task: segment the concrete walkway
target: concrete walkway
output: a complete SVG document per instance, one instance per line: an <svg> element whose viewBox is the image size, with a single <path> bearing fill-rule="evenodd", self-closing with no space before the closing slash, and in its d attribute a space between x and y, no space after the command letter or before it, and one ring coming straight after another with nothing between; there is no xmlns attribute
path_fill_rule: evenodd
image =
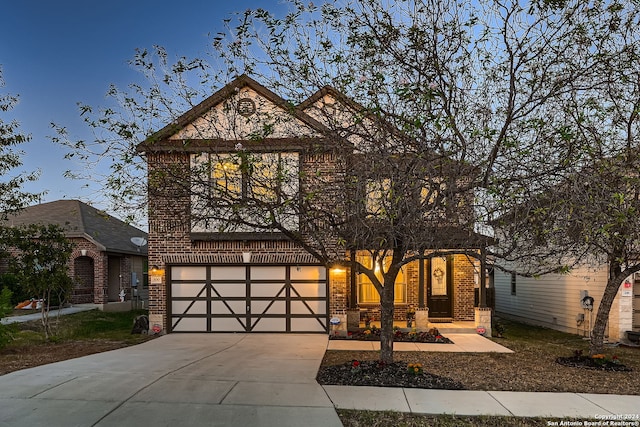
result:
<svg viewBox="0 0 640 427"><path fill-rule="evenodd" d="M442 352L484 352L513 353L513 351L475 333L471 334L447 333L446 335L454 344L421 343L405 342L394 342L394 351L419 351ZM380 351L380 341L334 340L329 340L328 349L333 350L377 351Z"/></svg>
<svg viewBox="0 0 640 427"><path fill-rule="evenodd" d="M334 408L403 411L423 414L502 415L553 417L569 417L580 420L611 417L624 414L639 414L640 396L572 393L531 393L492 391L467 391L335 386L319 386L314 378L326 349L344 341L327 341L327 335L281 334L171 334L135 346L11 373L0 377L0 426L176 426L318 426L336 427L341 425ZM457 337L448 336L476 352L483 344L486 352L496 350L491 341L479 336ZM346 341L354 346L361 342Z"/></svg>
<svg viewBox="0 0 640 427"><path fill-rule="evenodd" d="M50 310L49 314L52 318L59 315L64 315L78 313L78 312L94 310L98 309L98 305L94 304L78 304L72 306L59 309ZM4 318L0 320L1 324L7 324L24 322L41 319L41 314L38 310L38 312L17 316L13 316Z"/></svg>

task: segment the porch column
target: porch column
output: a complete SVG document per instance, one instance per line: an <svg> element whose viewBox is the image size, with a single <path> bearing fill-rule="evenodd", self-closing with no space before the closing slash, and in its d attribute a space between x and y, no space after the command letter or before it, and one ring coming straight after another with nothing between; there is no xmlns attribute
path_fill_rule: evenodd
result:
<svg viewBox="0 0 640 427"><path fill-rule="evenodd" d="M425 286L426 288L425 279L425 261L423 255L424 251L420 251L419 268L418 274L419 272L418 283L419 283L418 290L418 308L424 308L425 304Z"/></svg>
<svg viewBox="0 0 640 427"><path fill-rule="evenodd" d="M350 271L350 292L349 305L349 309L357 309L357 289L356 272L356 268L355 251L350 250L350 262L351 266Z"/></svg>
<svg viewBox="0 0 640 427"><path fill-rule="evenodd" d="M486 248L482 247L480 251L480 267L479 290L479 301L478 308L486 308Z"/></svg>

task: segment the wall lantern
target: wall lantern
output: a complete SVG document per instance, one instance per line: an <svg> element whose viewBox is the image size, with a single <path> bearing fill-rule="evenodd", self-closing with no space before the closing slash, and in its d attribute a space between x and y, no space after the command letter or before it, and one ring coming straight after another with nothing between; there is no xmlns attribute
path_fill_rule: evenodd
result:
<svg viewBox="0 0 640 427"><path fill-rule="evenodd" d="M153 265L151 269L148 271L150 276L160 277L164 275L165 272L164 269L160 269L157 265Z"/></svg>

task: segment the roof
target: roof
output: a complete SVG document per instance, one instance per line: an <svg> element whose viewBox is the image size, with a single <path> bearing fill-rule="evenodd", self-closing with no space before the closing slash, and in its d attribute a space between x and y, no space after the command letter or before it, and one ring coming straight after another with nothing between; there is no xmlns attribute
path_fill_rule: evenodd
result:
<svg viewBox="0 0 640 427"><path fill-rule="evenodd" d="M78 200L59 200L52 202L44 203L28 207L8 217L6 224L10 226L15 226L31 224L39 224L46 225L53 224L61 226L65 231L66 238L84 238L93 242L103 251L118 253L147 255L147 246L138 247L132 243L131 238L136 237L147 239L147 233L132 226L106 213Z"/></svg>
<svg viewBox="0 0 640 427"><path fill-rule="evenodd" d="M172 123L167 125L147 138L137 146L137 152L156 151L174 151L178 149L185 151L198 151L214 142L218 144L226 142L221 140L205 140L204 145L190 140L186 142L178 140L169 141L170 137L220 103L236 94L237 90L245 87L249 87L265 99L269 101L282 110L290 112L293 117L301 121L311 128L322 132L327 130L324 125L297 108L292 108L291 104L276 94L246 75L241 75L179 117ZM252 141L248 140L244 143L251 144Z"/></svg>

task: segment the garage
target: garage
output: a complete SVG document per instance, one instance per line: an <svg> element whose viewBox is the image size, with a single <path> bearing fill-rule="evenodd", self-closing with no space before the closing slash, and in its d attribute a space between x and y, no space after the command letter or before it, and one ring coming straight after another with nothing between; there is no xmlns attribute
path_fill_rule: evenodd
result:
<svg viewBox="0 0 640 427"><path fill-rule="evenodd" d="M249 332L328 333L327 269L322 265L255 265L174 265L169 267L168 278L168 311L170 332Z"/></svg>

